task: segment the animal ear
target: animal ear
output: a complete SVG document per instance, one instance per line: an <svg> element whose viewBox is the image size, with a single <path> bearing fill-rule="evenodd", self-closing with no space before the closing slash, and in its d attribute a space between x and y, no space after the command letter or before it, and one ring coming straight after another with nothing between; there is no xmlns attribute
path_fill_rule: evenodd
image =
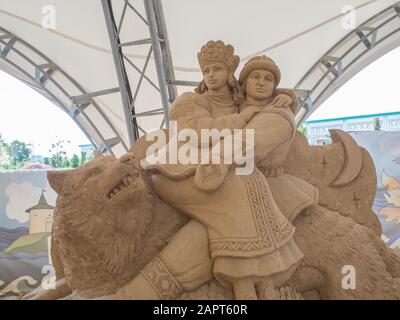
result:
<svg viewBox="0 0 400 320"><path fill-rule="evenodd" d="M74 170L68 170L64 171L48 171L47 174L47 178L51 187L58 193L59 195L62 190L63 185L65 178Z"/></svg>

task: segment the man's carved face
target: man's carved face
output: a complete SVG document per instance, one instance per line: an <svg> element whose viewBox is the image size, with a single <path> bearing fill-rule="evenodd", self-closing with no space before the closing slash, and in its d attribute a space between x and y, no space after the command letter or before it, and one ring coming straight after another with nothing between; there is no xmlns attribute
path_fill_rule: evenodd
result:
<svg viewBox="0 0 400 320"><path fill-rule="evenodd" d="M219 90L227 85L229 77L229 72L223 63L217 62L215 63L211 63L206 65L203 70L203 75L205 83L209 91L219 91Z"/></svg>
<svg viewBox="0 0 400 320"><path fill-rule="evenodd" d="M274 91L275 83L275 79L273 74L269 71L261 69L253 70L249 75L247 79L246 88L246 96L250 97L256 100L264 100L272 96Z"/></svg>

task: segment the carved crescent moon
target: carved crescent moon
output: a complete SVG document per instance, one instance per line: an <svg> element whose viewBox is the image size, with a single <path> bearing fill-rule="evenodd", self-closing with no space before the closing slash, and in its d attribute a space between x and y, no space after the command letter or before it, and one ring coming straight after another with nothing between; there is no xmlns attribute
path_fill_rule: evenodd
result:
<svg viewBox="0 0 400 320"><path fill-rule="evenodd" d="M334 143L340 143L343 147L345 158L343 167L341 171L331 184L331 186L335 187L339 187L347 185L353 181L357 178L361 171L363 160L362 154L362 150L356 142L349 134L344 131L334 129L336 130L329 130L331 138Z"/></svg>

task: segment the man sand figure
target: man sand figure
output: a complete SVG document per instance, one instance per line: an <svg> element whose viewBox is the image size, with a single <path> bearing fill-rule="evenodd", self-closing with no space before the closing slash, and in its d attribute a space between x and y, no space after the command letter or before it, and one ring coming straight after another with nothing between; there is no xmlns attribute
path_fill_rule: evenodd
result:
<svg viewBox="0 0 400 320"><path fill-rule="evenodd" d="M149 299L173 299L179 296L182 292L196 289L214 276L222 286L233 290L236 299L257 299L256 288L260 298L264 298L267 287L281 285L290 277L301 261L302 254L293 240L294 228L282 212L274 199L273 194L264 175L256 168L254 173L247 176L238 176L230 168L235 166L221 164L214 167L219 173L214 181L203 186L200 179L196 179L203 171L198 169L209 164L202 164L197 167L195 176L184 177L180 180L176 178L176 171L169 175L167 166L157 171L157 166L151 168L151 176L154 190L163 200L193 219L179 231L171 241L153 261L127 286L119 290L117 294L118 298ZM240 129L252 125L256 132L256 141L260 140L265 142L260 151L255 145L255 157L257 162L264 163L265 168L275 172L278 165L282 164L295 132L294 122L291 121L287 98L284 96L277 99L276 84L280 81L276 74L268 70L272 64L250 62L244 67L243 86L252 71L262 70L258 75L253 74L250 79L264 78L272 83L273 90L258 87L254 88L254 81L248 79L246 87L247 98L239 115L237 111L238 105L234 99L239 97L240 89L233 75L238 63L238 57L233 55L233 48L219 41L207 43L197 56L205 78L198 90L202 94L188 93L178 98L171 108L171 119L178 121L178 129L189 128L199 131L204 128L231 129ZM269 129L262 131L264 124L256 119L265 112L266 104L271 108L277 108L276 103L289 112L281 112L279 120L284 119L283 130L271 128L274 136L257 137L257 130L267 135ZM310 206L315 199L308 198ZM164 278L164 287L158 280ZM270 112L269 117L273 119L275 114ZM270 72L273 76L264 74L264 71ZM273 150L279 150L277 154L273 156ZM270 154L271 161L267 161ZM286 150L284 155L279 154Z"/></svg>

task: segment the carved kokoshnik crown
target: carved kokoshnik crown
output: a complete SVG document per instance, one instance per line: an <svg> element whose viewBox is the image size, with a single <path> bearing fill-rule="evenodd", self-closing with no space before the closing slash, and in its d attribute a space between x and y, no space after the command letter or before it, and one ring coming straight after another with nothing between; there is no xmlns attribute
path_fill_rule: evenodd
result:
<svg viewBox="0 0 400 320"><path fill-rule="evenodd" d="M234 49L232 45L226 44L222 41L218 40L219 41L210 41L203 45L200 52L197 55L199 64L201 69L204 69L205 65L209 63L220 62L224 63L231 72L234 73L239 65L240 59L237 55L234 55Z"/></svg>

